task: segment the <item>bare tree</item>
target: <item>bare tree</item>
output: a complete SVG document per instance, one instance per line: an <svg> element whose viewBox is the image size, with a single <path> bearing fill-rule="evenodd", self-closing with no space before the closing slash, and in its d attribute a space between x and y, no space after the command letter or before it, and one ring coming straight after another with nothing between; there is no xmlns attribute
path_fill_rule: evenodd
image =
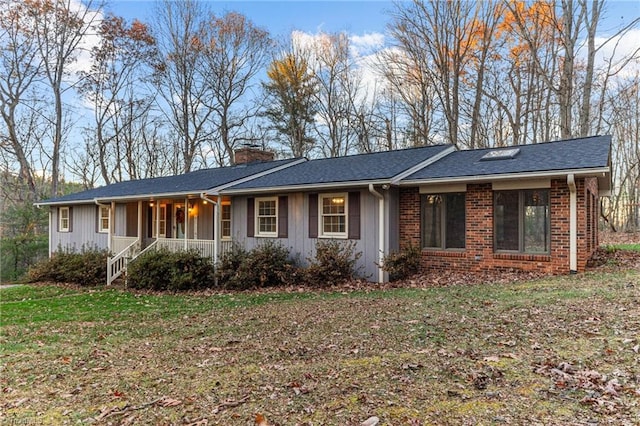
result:
<svg viewBox="0 0 640 426"><path fill-rule="evenodd" d="M391 32L403 53L409 57L417 79L426 78L437 96L442 113L445 118L448 141L458 148L460 143L459 134L462 76L468 72L471 51L475 48L473 41L480 24L478 18L478 5L470 2L461 2L432 0L425 2L415 0L409 5L398 5L391 26Z"/></svg>
<svg viewBox="0 0 640 426"><path fill-rule="evenodd" d="M38 81L42 64L42 60L38 54L37 43L25 12L26 5L4 0L0 4L0 113L3 119L0 135L0 145L2 152L15 158L19 166L18 181L27 186L31 198L36 197L36 185L28 155L28 143L20 134L25 125L21 121L21 111L30 100L27 96L29 92Z"/></svg>
<svg viewBox="0 0 640 426"><path fill-rule="evenodd" d="M189 172L203 145L211 138L212 132L210 124L211 117L214 112L211 106L214 102L206 80L207 74L205 57L206 47L206 20L208 14L203 5L195 0L187 0L180 2L162 0L157 4L156 15L152 33L157 42L158 56L156 61L155 86L162 100L158 103L179 142L178 150L181 154L182 172Z"/></svg>
<svg viewBox="0 0 640 426"><path fill-rule="evenodd" d="M94 120L92 128L97 150L97 160L102 178L106 184L116 181L139 178L138 164L148 159L134 154L144 137L139 134L152 130L141 124L150 124L149 115L155 97L144 90L142 83L150 72L147 66L155 55L155 42L149 33L146 25L138 21L128 24L121 17L107 16L101 23L98 29L100 43L91 50L92 65L89 71L82 73L83 80L79 90L93 106Z"/></svg>
<svg viewBox="0 0 640 426"><path fill-rule="evenodd" d="M273 44L267 31L258 27L241 14L230 12L221 17L211 16L205 27L205 37L203 71L207 87L211 94L210 103L207 107L213 111L212 121L216 131L216 136L213 140L213 149L221 154L217 156L219 166L229 161L233 162L233 152L239 140L245 136L239 133L248 126L248 121L257 115L259 103L252 103L242 102L246 95L250 93L254 83L254 77L264 68L270 55Z"/></svg>
<svg viewBox="0 0 640 426"><path fill-rule="evenodd" d="M42 72L46 80L53 99L53 114L50 119L53 129L51 144L51 196L58 195L58 185L60 177L60 155L63 143L66 108L63 102L63 94L74 87L65 80L71 73L70 67L74 62L79 52L80 43L87 34L96 18L96 13L91 9L96 5L90 0L78 5L71 0L24 0L27 15L32 21L38 52L43 61Z"/></svg>
<svg viewBox="0 0 640 426"><path fill-rule="evenodd" d="M319 33L313 37L314 42L311 48L313 65L318 89L316 97L318 107L316 125L321 150L324 157L334 157L347 155L356 144L355 139L354 127L357 119L358 104L365 101L360 82L359 75L350 53L350 42L347 33Z"/></svg>

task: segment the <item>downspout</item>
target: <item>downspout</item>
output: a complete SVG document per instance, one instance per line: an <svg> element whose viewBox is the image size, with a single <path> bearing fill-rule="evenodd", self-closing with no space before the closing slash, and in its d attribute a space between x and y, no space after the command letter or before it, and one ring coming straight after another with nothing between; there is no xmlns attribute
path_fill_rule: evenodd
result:
<svg viewBox="0 0 640 426"><path fill-rule="evenodd" d="M49 210L49 230L48 228L49 240L48 244L49 258L50 258L52 254L52 242L53 230L52 232L53 226L52 219L53 217L52 212L52 208L50 205Z"/></svg>
<svg viewBox="0 0 640 426"><path fill-rule="evenodd" d="M567 176L567 182L570 192L570 220L569 224L570 228L570 233L569 237L570 243L569 251L570 267L570 274L577 274L577 192L574 173Z"/></svg>
<svg viewBox="0 0 640 426"><path fill-rule="evenodd" d="M379 192L375 190L373 184L370 183L368 188L370 193L375 196L378 200L379 213L378 230L379 235L378 242L378 283L384 283L384 271L382 268L385 252L384 253L385 243L385 239L384 200L384 196Z"/></svg>
<svg viewBox="0 0 640 426"><path fill-rule="evenodd" d="M219 198L215 200L208 198L206 193L201 193L200 198L205 201L212 204L213 210L214 230L213 228L214 242L213 258L214 264L218 261L219 245L220 241L219 228Z"/></svg>

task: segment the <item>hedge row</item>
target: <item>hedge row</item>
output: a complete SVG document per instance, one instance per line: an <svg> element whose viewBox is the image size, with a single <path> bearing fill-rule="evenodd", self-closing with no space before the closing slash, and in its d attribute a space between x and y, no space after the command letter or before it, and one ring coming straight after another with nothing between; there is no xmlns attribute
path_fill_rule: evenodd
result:
<svg viewBox="0 0 640 426"><path fill-rule="evenodd" d="M356 265L362 253L356 251L355 242L328 240L318 240L314 257L307 258L308 267L301 267L298 258L291 255L290 250L275 242L268 241L250 250L237 245L223 255L215 268L210 258L203 257L196 251L172 252L162 249L145 253L128 264L127 283L130 288L164 291L198 290L208 288L234 289L240 290L291 285L305 284L317 287L339 284L353 278L358 272ZM51 258L33 267L29 273L30 281L48 281L74 283L81 285L97 285L105 283L108 252L104 250L84 249L79 253L60 251ZM392 254L384 258L383 269L390 273L392 279L404 278L416 272L419 265L420 250L412 247L401 252Z"/></svg>

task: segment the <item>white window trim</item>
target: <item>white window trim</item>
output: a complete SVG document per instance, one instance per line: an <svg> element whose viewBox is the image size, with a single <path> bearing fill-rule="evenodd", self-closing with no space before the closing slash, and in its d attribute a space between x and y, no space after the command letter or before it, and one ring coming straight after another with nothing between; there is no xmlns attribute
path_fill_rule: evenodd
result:
<svg viewBox="0 0 640 426"><path fill-rule="evenodd" d="M348 193L330 193L328 194L319 194L318 207L318 238L348 239ZM328 198L336 198L341 196L345 201L345 209L344 213L345 221L345 232L324 232L323 219L326 216L338 216L336 215L325 215L323 212L323 199Z"/></svg>
<svg viewBox="0 0 640 426"><path fill-rule="evenodd" d="M278 197L263 197L255 199L255 237L277 238L278 234ZM271 216L259 216L259 206L260 202L266 202L268 201L275 201L275 222L276 226L275 228L275 232L260 232L259 221L261 217L273 217Z"/></svg>
<svg viewBox="0 0 640 426"><path fill-rule="evenodd" d="M70 211L69 207L60 207L59 210L59 215L58 219L59 223L59 232L70 232ZM63 226L63 212L65 212L66 210L66 226Z"/></svg>
<svg viewBox="0 0 640 426"><path fill-rule="evenodd" d="M103 206L99 206L98 213L98 232L101 233L108 233L110 229L110 220L111 222L110 208L108 207ZM102 227L103 219L106 219L103 215L103 211L106 211L107 227L105 228Z"/></svg>
<svg viewBox="0 0 640 426"><path fill-rule="evenodd" d="M231 230L232 223L232 219L231 202L222 202L220 206L221 206L220 213L220 228L221 240L226 241L230 241L232 238L232 228ZM230 225L230 229L229 230L230 234L228 236L222 235L223 231L223 227L222 224L226 221L228 221ZM229 219L223 219L222 210L222 208L228 206L230 210L230 214Z"/></svg>

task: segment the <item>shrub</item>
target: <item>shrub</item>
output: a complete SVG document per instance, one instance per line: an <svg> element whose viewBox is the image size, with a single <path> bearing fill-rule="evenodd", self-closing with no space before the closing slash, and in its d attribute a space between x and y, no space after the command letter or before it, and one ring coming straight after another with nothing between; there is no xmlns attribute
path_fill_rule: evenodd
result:
<svg viewBox="0 0 640 426"><path fill-rule="evenodd" d="M214 265L208 257L203 257L196 250L173 252L164 249L160 249L147 252L128 264L127 279L127 285L132 288L162 291L174 291L195 290L214 286Z"/></svg>
<svg viewBox="0 0 640 426"><path fill-rule="evenodd" d="M315 257L307 259L310 264L305 273L306 281L310 284L316 286L321 286L338 284L352 279L357 272L355 266L358 260L362 256L362 252L356 252L356 244L352 241L347 242L335 240L318 240L315 247L316 251Z"/></svg>
<svg viewBox="0 0 640 426"><path fill-rule="evenodd" d="M419 247L411 245L398 252L393 252L383 258L382 270L389 273L389 279L393 281L405 279L419 272L421 256L421 251Z"/></svg>
<svg viewBox="0 0 640 426"><path fill-rule="evenodd" d="M87 248L83 246L81 252L73 252L69 250L59 250L50 258L37 264L29 270L28 277L31 282L42 281L50 281L62 283L72 283L84 286L92 286L106 283L106 268L108 256L108 251L95 248Z"/></svg>
<svg viewBox="0 0 640 426"><path fill-rule="evenodd" d="M231 251L223 255L216 268L216 275L219 285L225 288L242 290L252 288L258 288L290 284L297 273L296 262L291 259L290 251L278 243L267 241L248 252L238 245L234 245Z"/></svg>
<svg viewBox="0 0 640 426"><path fill-rule="evenodd" d="M218 285L225 287L233 287L240 267L246 260L248 253L241 245L234 242L231 250L226 252L221 255L219 260L216 264L215 269L215 275Z"/></svg>

